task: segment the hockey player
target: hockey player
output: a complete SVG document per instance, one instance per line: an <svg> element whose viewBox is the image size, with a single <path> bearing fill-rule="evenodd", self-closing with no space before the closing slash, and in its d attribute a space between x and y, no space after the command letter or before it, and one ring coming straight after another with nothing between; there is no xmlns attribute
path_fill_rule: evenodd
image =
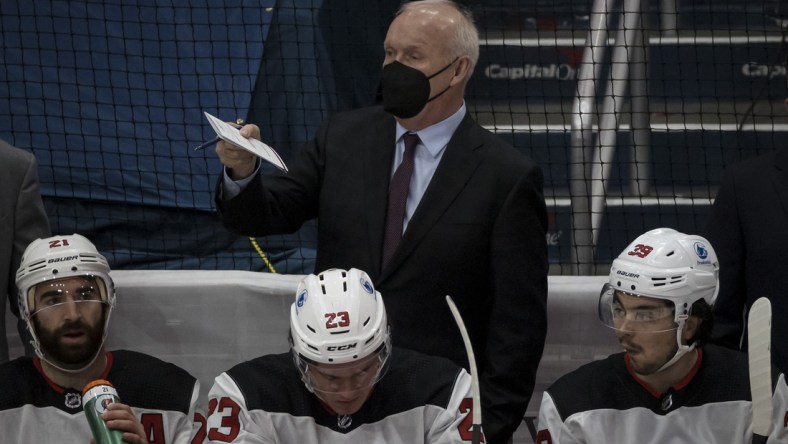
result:
<svg viewBox="0 0 788 444"><path fill-rule="evenodd" d="M34 240L25 250L16 280L20 313L29 330L37 357L22 357L0 366L0 443L51 443L55 442L88 443L93 437L83 411L81 392L86 384L97 379L107 379L117 390L121 402L110 405L103 417L110 429L122 430L124 441L133 444L162 443L190 443L200 425L193 421L199 385L196 379L180 368L143 354L129 351L105 351L104 344L111 314L116 302L115 290L107 261L89 240L78 234Z"/></svg>
<svg viewBox="0 0 788 444"><path fill-rule="evenodd" d="M386 313L381 295L374 288L367 274L357 269L344 270L332 269L316 275L308 275L300 283L290 311L290 353L264 356L238 365L217 377L209 395L208 438L212 443L297 443L301 444L362 443L414 444L421 443L460 443L471 440L471 375L448 360L391 347Z"/></svg>
<svg viewBox="0 0 788 444"><path fill-rule="evenodd" d="M710 244L703 237L683 234L671 229L662 228L647 232L630 244L612 264L608 282L601 292L598 311L600 320L614 330L624 352L583 366L559 379L544 393L539 414L536 444L599 443L749 443L752 436L752 410L747 356L743 353L705 344L713 323L711 308L718 292L718 259ZM788 389L783 375L775 371L772 420L774 425L768 443L788 442L785 420L788 416Z"/></svg>

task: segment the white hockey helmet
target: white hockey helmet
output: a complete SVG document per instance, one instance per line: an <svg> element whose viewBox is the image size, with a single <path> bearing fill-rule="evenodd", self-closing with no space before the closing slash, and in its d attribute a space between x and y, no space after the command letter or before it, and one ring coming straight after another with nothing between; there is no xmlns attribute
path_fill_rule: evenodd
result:
<svg viewBox="0 0 788 444"><path fill-rule="evenodd" d="M380 372L371 382L377 382L381 376L391 350L389 328L384 304L380 293L376 291L368 275L359 269L331 269L316 275L308 275L300 282L290 311L291 343L294 359L308 388L313 390L308 373L308 365L347 364L363 360L375 353L380 357Z"/></svg>
<svg viewBox="0 0 788 444"><path fill-rule="evenodd" d="M710 243L702 236L685 234L669 228L657 228L637 237L613 262L609 276L609 281L604 287L599 299L599 316L603 323L612 327L611 309L615 290L630 294L666 300L672 303L677 332L678 352L663 368L673 364L680 356L694 348L695 344L683 345L681 339L686 319L691 315L692 306L696 301L703 300L710 306L715 303L719 287L719 261Z"/></svg>
<svg viewBox="0 0 788 444"><path fill-rule="evenodd" d="M106 339L110 315L116 301L114 282L109 275L110 268L106 259L97 250L93 243L80 234L71 234L38 239L30 243L23 254L20 267L16 275L16 283L18 290L18 302L20 314L33 338L33 345L38 356L52 365L66 372L78 372L90 365L99 354ZM35 306L35 290L38 285L77 276L86 276L94 279L102 302L108 306L105 312L101 342L90 362L78 369L68 368L50 357L42 347L37 333L31 318L39 308Z"/></svg>
<svg viewBox="0 0 788 444"><path fill-rule="evenodd" d="M693 303L701 299L711 306L715 303L718 292L718 283L719 263L715 252L707 240L701 236L684 234L668 228L659 228L648 232L635 239L613 262L609 277L609 284L617 290L672 301L677 308L676 321L683 315L687 315Z"/></svg>

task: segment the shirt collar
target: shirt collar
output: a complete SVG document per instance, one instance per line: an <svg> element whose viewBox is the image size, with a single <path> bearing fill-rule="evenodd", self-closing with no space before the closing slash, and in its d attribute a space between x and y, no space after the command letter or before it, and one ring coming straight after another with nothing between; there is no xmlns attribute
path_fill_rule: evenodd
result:
<svg viewBox="0 0 788 444"><path fill-rule="evenodd" d="M452 115L442 121L425 128L416 132L425 147L432 157L437 157L446 146L464 118L466 111L466 104L463 102L462 106ZM396 139L397 143L405 133L410 132L397 122L396 125Z"/></svg>

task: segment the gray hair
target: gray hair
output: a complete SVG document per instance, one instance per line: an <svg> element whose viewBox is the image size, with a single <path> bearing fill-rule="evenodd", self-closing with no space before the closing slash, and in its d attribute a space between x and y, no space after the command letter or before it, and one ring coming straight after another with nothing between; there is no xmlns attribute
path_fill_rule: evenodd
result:
<svg viewBox="0 0 788 444"><path fill-rule="evenodd" d="M471 73L477 62L479 55L479 33L474 21L471 11L451 0L415 0L403 3L396 14L398 16L407 11L411 11L423 6L430 6L449 7L459 12L461 17L457 28L455 37L447 43L451 59L467 55L471 60Z"/></svg>

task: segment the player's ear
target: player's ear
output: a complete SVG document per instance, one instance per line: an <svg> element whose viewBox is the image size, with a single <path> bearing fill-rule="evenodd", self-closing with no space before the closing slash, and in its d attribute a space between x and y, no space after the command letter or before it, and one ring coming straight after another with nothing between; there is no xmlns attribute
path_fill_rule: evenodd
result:
<svg viewBox="0 0 788 444"><path fill-rule="evenodd" d="M702 322L703 322L699 317L695 316L689 316L685 323L684 329L682 335L682 342L687 345L696 335L699 329Z"/></svg>

